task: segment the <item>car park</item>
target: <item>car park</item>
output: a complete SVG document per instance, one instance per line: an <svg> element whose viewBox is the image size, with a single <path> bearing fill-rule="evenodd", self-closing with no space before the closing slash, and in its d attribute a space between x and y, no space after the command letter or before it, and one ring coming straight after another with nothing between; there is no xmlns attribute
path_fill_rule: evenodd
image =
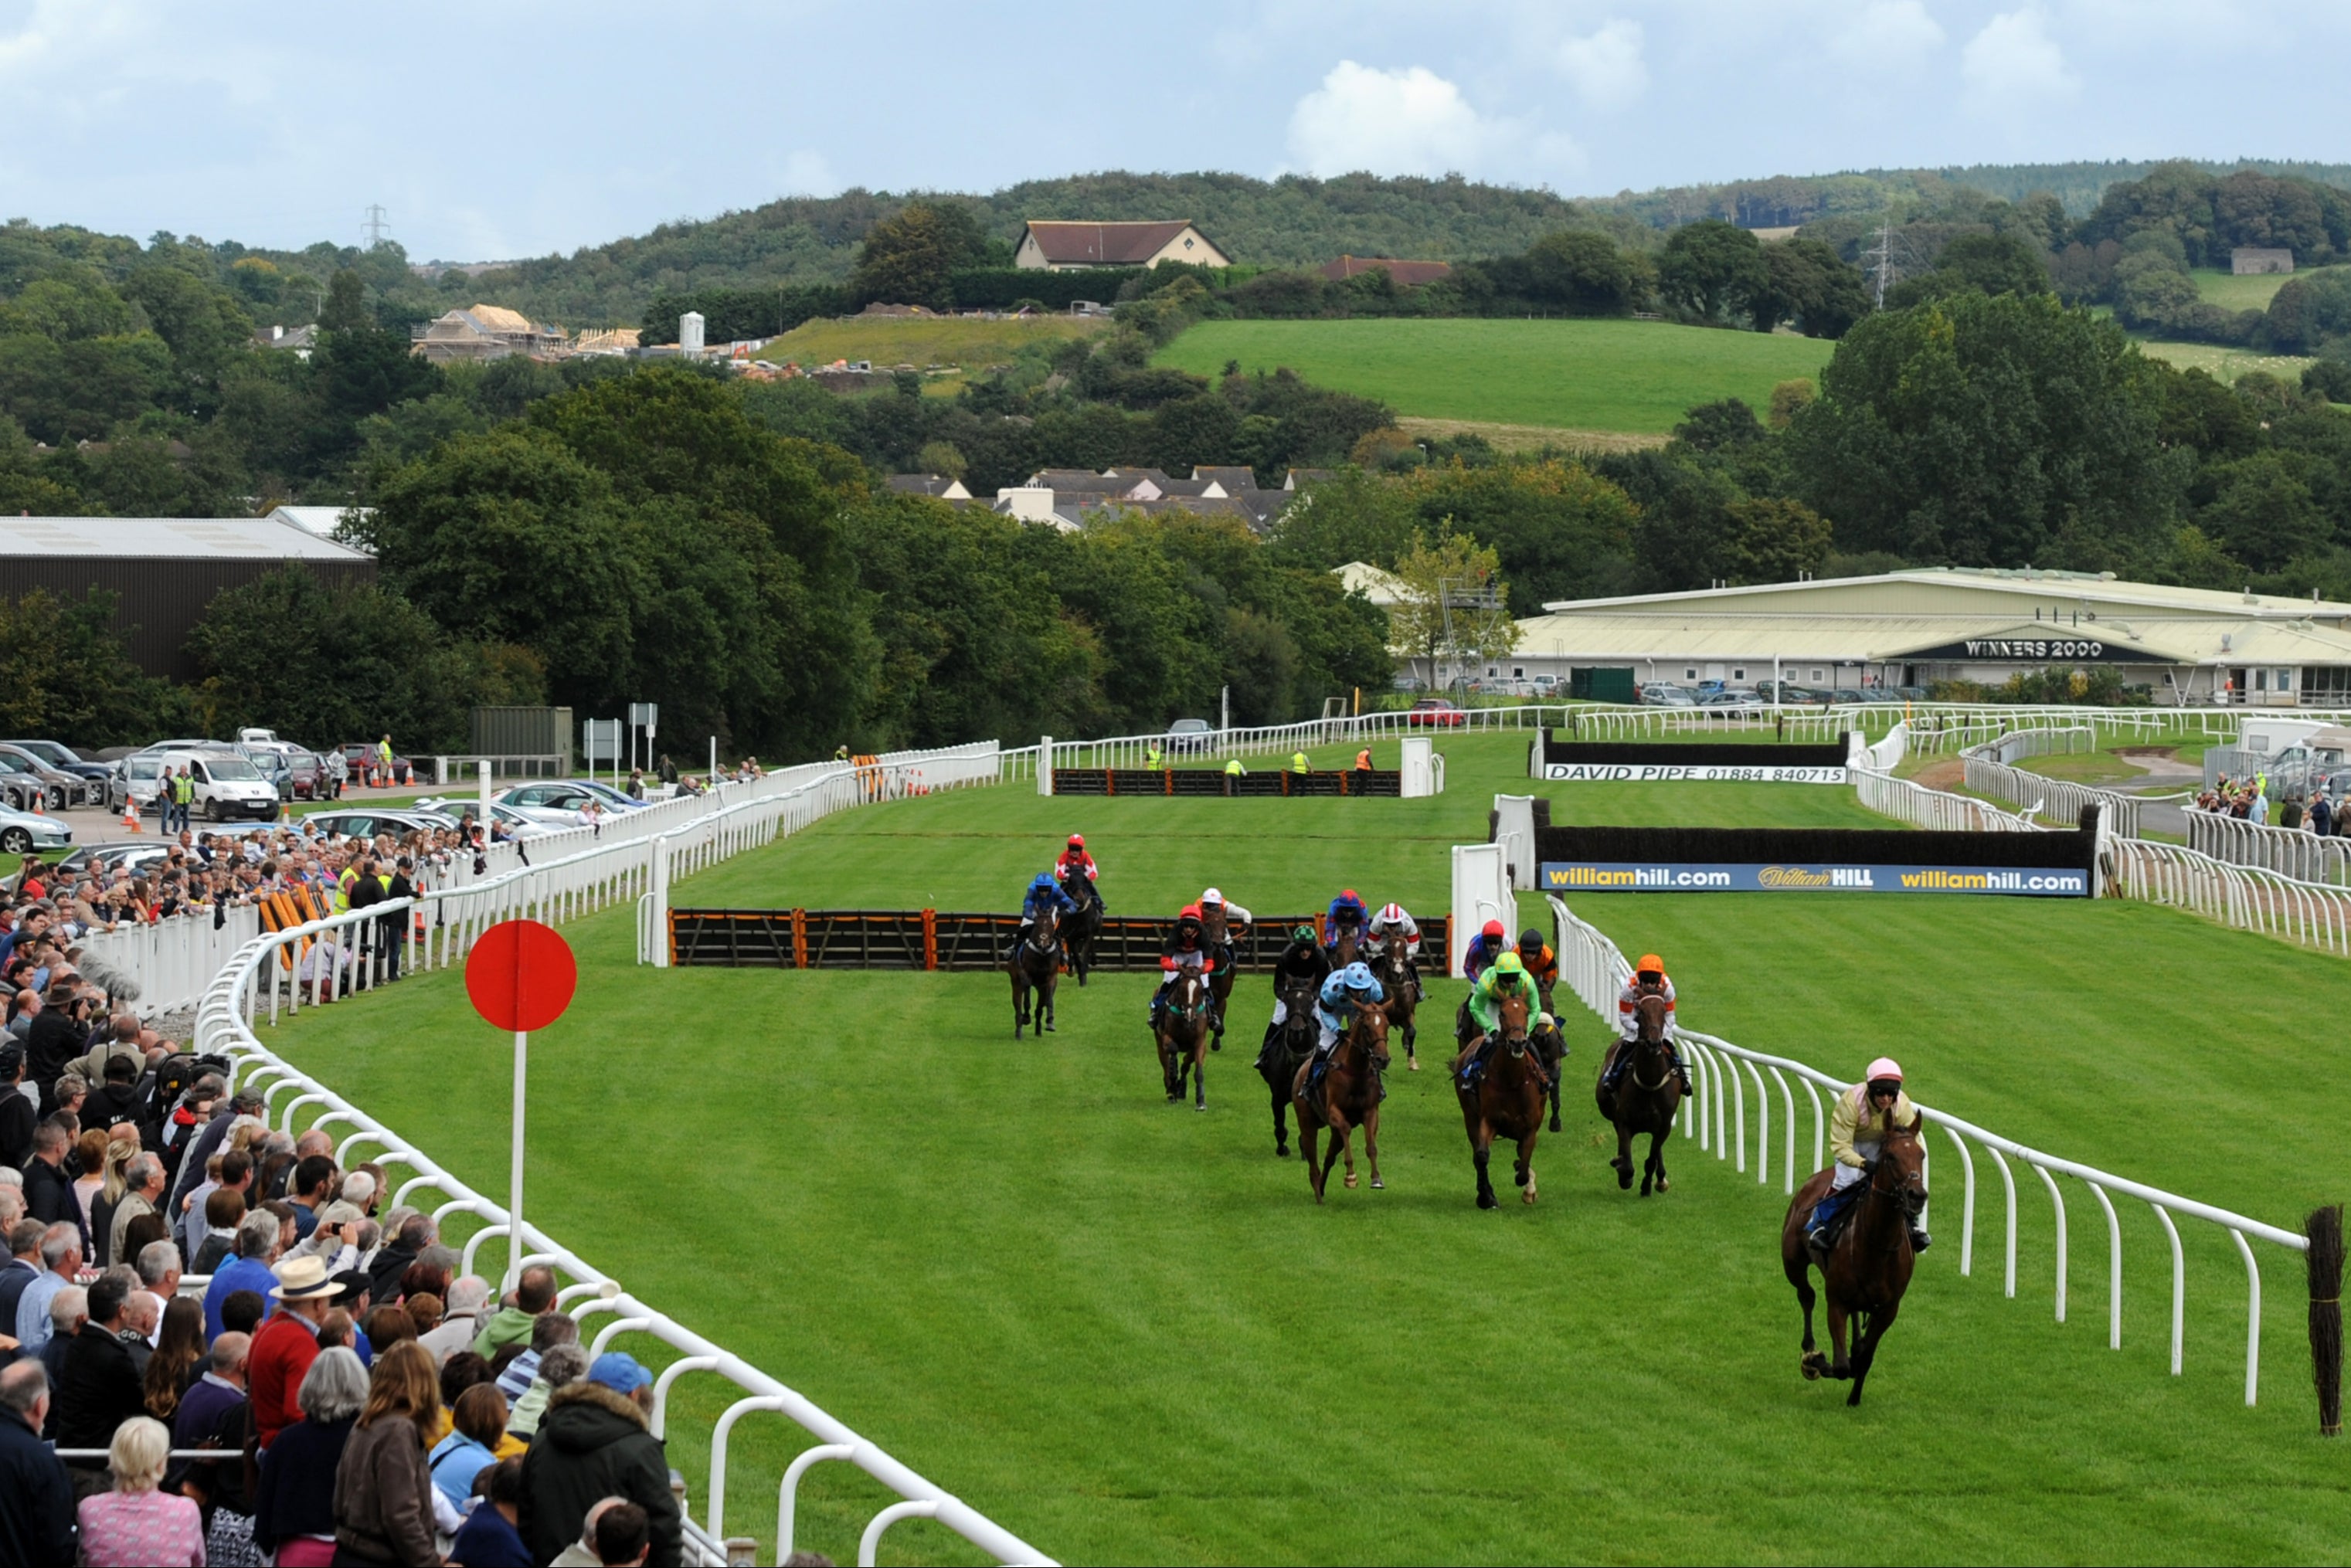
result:
<svg viewBox="0 0 2351 1568"><path fill-rule="evenodd" d="M1662 682L1643 686L1639 691L1638 699L1642 706L1682 707L1695 707L1698 700L1691 693L1678 686Z"/></svg>
<svg viewBox="0 0 2351 1568"><path fill-rule="evenodd" d="M81 778L94 787L84 798L95 800L102 791L103 782L112 770L108 765L84 759L71 748L55 741L20 738L0 742L31 754L55 769Z"/></svg>
<svg viewBox="0 0 2351 1568"><path fill-rule="evenodd" d="M1699 700L1699 706L1710 712L1724 711L1743 713L1761 711L1764 705L1754 693L1741 690L1717 690L1704 695Z"/></svg>
<svg viewBox="0 0 2351 1568"><path fill-rule="evenodd" d="M1431 696L1418 699L1407 712L1405 721L1408 727L1461 727L1467 724L1466 712L1454 703L1444 698Z"/></svg>
<svg viewBox="0 0 2351 1568"><path fill-rule="evenodd" d="M0 806L0 852L21 854L64 847L71 842L72 831L58 818Z"/></svg>
<svg viewBox="0 0 2351 1568"><path fill-rule="evenodd" d="M29 812L37 807L46 811L57 811L80 799L84 781L57 772L27 754L17 753L13 747L0 747L0 797L14 810Z"/></svg>

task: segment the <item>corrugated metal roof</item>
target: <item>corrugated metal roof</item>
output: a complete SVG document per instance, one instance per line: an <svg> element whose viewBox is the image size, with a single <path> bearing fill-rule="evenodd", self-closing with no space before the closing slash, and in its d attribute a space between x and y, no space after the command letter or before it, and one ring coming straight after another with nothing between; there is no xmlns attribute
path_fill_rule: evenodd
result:
<svg viewBox="0 0 2351 1568"><path fill-rule="evenodd" d="M1657 610L1668 607L1727 613L2018 615L2030 616L2030 607L2128 606L2147 611L2226 617L2351 620L2351 604L2125 581L2098 574L2023 570L1936 569L1907 570L1875 576L1546 603L1547 612L1577 614L1632 609Z"/></svg>
<svg viewBox="0 0 2351 1568"><path fill-rule="evenodd" d="M268 516L269 520L283 522L320 538L332 538L340 528L344 517L354 514L362 518L372 515L374 508L285 505L274 508Z"/></svg>
<svg viewBox="0 0 2351 1568"><path fill-rule="evenodd" d="M1685 603L1677 612L1588 611L1522 620L1519 654L1573 661L1703 658L1871 661L1899 659L1971 640L2032 639L2097 641L2147 654L2150 662L2173 664L2351 664L2351 631L2305 621L2266 620L2249 614L2198 616L2105 615L2076 624L2017 620L2012 612L1991 615L1818 615L1710 612L1701 604Z"/></svg>
<svg viewBox="0 0 2351 1568"><path fill-rule="evenodd" d="M268 518L19 517L0 518L0 557L159 559L286 559L361 563L372 559L364 552L325 539L290 522Z"/></svg>

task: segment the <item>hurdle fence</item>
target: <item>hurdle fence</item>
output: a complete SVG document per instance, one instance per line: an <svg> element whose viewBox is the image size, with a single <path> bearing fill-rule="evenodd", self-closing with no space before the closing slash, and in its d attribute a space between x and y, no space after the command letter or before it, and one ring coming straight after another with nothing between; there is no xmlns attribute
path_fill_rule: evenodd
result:
<svg viewBox="0 0 2351 1568"><path fill-rule="evenodd" d="M1008 950L1022 923L1020 915L919 910L715 909L673 907L668 913L667 937L671 966L765 967L801 969L881 969L960 972L1003 970ZM1172 924L1156 918L1107 916L1102 920L1089 958L1088 970L1107 973L1158 972ZM1321 927L1322 915L1264 915L1229 938L1235 972L1259 973L1272 969L1297 926ZM1437 915L1422 924L1423 953L1440 953L1449 946L1450 920Z"/></svg>
<svg viewBox="0 0 2351 1568"><path fill-rule="evenodd" d="M2189 1218L2215 1226L2230 1234L2245 1267L2248 1301L2244 1390L2248 1406L2257 1399L2261 1342L2262 1274L2251 1241L2262 1241L2300 1255L2308 1244L2299 1233L2033 1149L1920 1103L1930 1133L1941 1129L1963 1167L1959 1274L1972 1277L1978 1188L1975 1152L1988 1154L2001 1181L2004 1207L2003 1292L2013 1299L2017 1289L2019 1203L2011 1159L2032 1168L2050 1197L2054 1224L2054 1315L2065 1322L2068 1310L2068 1218L2060 1176L2086 1185L2106 1222L2108 1344L2122 1347L2123 1241L2115 1197L2147 1203L2161 1224L2171 1249L2170 1371L2176 1376L2184 1371L2187 1264L2175 1219ZM1678 1119L1683 1134L1743 1175L1750 1169L1750 1083L1755 1179L1768 1186L1773 1175L1773 1087L1780 1100L1778 1163L1782 1190L1792 1197L1802 1179L1825 1166L1828 1106L1821 1095L1848 1092L1853 1083L1789 1058L1747 1050L1718 1038L1677 1027L1674 1038L1687 1049L1696 1092ZM1577 916L1555 895L1549 896L1562 979L1592 1011L1613 1025L1618 997L1633 972L1610 937ZM1802 1090L1810 1109L1811 1160L1800 1167L1797 1087Z"/></svg>

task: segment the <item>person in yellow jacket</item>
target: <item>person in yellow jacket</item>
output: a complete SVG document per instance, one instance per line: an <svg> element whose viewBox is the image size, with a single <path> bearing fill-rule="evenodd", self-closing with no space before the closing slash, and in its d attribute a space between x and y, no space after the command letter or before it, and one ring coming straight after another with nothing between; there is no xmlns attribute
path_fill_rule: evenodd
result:
<svg viewBox="0 0 2351 1568"><path fill-rule="evenodd" d="M1293 755L1291 770L1295 773L1302 775L1311 771L1307 755L1301 750Z"/></svg>
<svg viewBox="0 0 2351 1568"><path fill-rule="evenodd" d="M1806 1238L1811 1244L1824 1248L1832 1241L1834 1222L1855 1197L1893 1128L1910 1125L1919 1114L1904 1090L1901 1066L1891 1058L1880 1058L1871 1062L1864 1082L1835 1097L1828 1129L1834 1172L1831 1190L1815 1207ZM1927 1231L1915 1226L1910 1232L1914 1251L1924 1251L1931 1243Z"/></svg>

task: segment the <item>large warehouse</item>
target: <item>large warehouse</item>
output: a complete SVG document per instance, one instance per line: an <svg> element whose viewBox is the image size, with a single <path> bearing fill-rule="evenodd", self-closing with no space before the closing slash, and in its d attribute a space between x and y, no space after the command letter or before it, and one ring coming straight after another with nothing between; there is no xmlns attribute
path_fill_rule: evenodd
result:
<svg viewBox="0 0 2351 1568"><path fill-rule="evenodd" d="M62 599L78 601L94 588L116 595L115 625L127 633L131 658L149 674L191 681L199 674L184 645L214 595L293 564L317 574L329 588L373 582L377 566L372 557L281 518L164 518L17 517L0 525L0 592L14 597L39 587Z"/></svg>
<svg viewBox="0 0 2351 1568"><path fill-rule="evenodd" d="M1737 687L1774 680L1817 690L1910 685L1961 678L1995 685L2015 674L2054 666L2111 665L2126 684L2149 685L2158 704L2351 706L2351 604L2120 581L2111 575L2031 570L1929 569L1872 576L1545 604L1546 613L1520 622L1521 643L1508 663L1489 664L1489 676L1555 676L1563 688L1575 668L1630 668L1640 684L1719 681Z"/></svg>

